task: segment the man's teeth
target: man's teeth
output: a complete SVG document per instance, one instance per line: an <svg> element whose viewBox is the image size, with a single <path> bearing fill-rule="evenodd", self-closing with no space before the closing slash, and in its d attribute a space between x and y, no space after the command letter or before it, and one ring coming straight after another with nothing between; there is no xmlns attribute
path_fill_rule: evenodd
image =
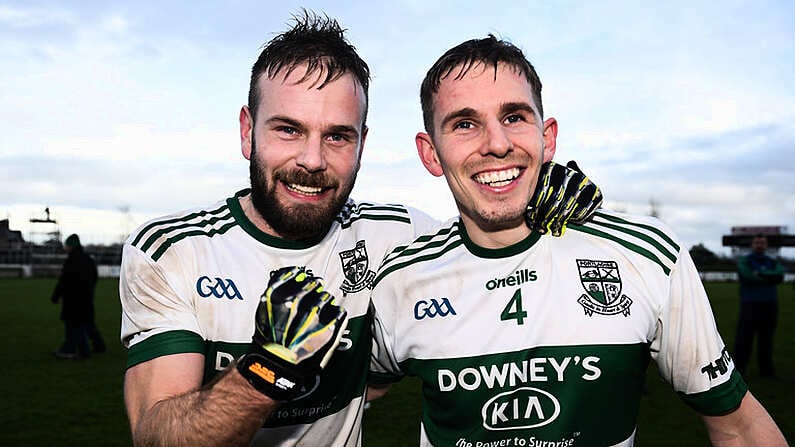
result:
<svg viewBox="0 0 795 447"><path fill-rule="evenodd" d="M316 195L322 193L322 188L318 187L313 187L290 183L286 184L287 188L293 191L306 195Z"/></svg>
<svg viewBox="0 0 795 447"><path fill-rule="evenodd" d="M517 167L500 171L492 171L479 174L473 179L479 183L495 187L504 186L508 184L519 176L520 171Z"/></svg>

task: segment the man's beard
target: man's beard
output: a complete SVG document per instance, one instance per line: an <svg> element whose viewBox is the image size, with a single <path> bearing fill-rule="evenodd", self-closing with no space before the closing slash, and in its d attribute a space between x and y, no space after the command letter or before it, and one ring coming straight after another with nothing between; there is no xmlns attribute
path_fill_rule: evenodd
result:
<svg viewBox="0 0 795 447"><path fill-rule="evenodd" d="M456 198L456 203L459 213L468 217L482 230L486 232L497 232L512 229L526 224L525 217L526 205L530 200L531 194L528 194L522 205L508 201L481 201L484 199L474 199L471 210ZM481 162L471 162L465 166L465 172L476 172L491 169L493 165L492 161L485 161ZM520 155L512 155L502 159L505 164L529 165L528 159ZM524 173L527 175L529 171Z"/></svg>
<svg viewBox="0 0 795 447"><path fill-rule="evenodd" d="M480 229L486 232L495 232L512 229L525 224L525 209L517 210L485 213L477 210L472 211L468 211L459 205L459 212L470 217Z"/></svg>
<svg viewBox="0 0 795 447"><path fill-rule="evenodd" d="M349 197L355 182L357 170L355 170L348 183L340 185L338 181L331 179L324 173L310 173L299 169L288 171L274 171L272 179L265 178L263 170L259 169L255 160L255 142L252 137L252 150L250 162L251 197L254 208L275 232L277 236L291 240L299 240L319 238L326 234ZM299 184L305 186L327 188L340 188L337 195L330 202L324 203L311 203L295 205L286 205L280 202L276 194L276 185L280 182Z"/></svg>

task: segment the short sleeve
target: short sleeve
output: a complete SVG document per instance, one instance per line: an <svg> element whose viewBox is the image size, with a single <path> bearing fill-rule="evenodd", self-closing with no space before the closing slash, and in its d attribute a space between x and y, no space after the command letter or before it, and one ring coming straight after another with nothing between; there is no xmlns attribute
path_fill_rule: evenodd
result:
<svg viewBox="0 0 795 447"><path fill-rule="evenodd" d="M178 352L196 352L201 350L201 332L194 307L190 297L180 296L171 285L162 267L135 246L124 244L119 287L122 310L121 339L124 346L132 350L140 343L149 340L163 340L166 333L180 334L179 339L191 339L196 341L189 343L178 343L173 346L179 346ZM166 354L161 350L154 350L148 357L152 358ZM144 355L143 360L149 359Z"/></svg>
<svg viewBox="0 0 795 447"><path fill-rule="evenodd" d="M385 283L380 283L373 289L370 310L372 317L372 329L373 341L371 351L370 371L368 378L368 382L375 385L386 385L400 380L404 375L394 354L394 304L398 301L393 297L387 297Z"/></svg>
<svg viewBox="0 0 795 447"><path fill-rule="evenodd" d="M650 347L652 357L656 362L663 378L669 382L687 404L702 414L711 415L725 414L738 407L748 388L735 368L730 355L720 335L703 285L688 252L681 248L677 262L670 274L670 286L668 298L661 310L655 336Z"/></svg>

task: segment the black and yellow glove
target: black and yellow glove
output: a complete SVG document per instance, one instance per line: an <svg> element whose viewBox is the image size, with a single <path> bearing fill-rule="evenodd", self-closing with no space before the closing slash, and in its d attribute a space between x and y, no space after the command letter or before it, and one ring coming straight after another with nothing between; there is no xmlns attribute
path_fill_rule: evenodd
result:
<svg viewBox="0 0 795 447"><path fill-rule="evenodd" d="M599 187L583 174L575 162L571 161L565 166L550 161L542 165L535 191L527 207L525 215L527 223L533 230L543 234L551 232L553 236L562 236L568 223L581 224L587 221L601 205L603 197Z"/></svg>
<svg viewBox="0 0 795 447"><path fill-rule="evenodd" d="M237 369L255 388L272 399L282 401L291 399L299 395L306 386L310 386L326 365L337 346L347 324L347 312L336 303L334 297L324 290L322 280L306 273L304 267L285 267L271 273L267 289L261 297L255 316L255 328L250 351L238 362Z"/></svg>

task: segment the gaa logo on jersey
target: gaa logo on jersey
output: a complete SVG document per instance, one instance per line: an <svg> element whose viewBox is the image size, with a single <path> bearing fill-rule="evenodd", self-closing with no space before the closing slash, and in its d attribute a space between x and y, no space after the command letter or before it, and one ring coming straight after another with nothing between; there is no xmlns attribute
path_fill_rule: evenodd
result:
<svg viewBox="0 0 795 447"><path fill-rule="evenodd" d="M234 282L230 279L224 279L216 277L212 279L207 276L201 276L196 283L196 292L202 297L206 298L213 296L220 299L225 297L229 299L237 299L242 300L244 299L237 288Z"/></svg>
<svg viewBox="0 0 795 447"><path fill-rule="evenodd" d="M449 300L445 296L439 300L432 298L429 300L420 300L415 303L414 308L414 318L417 320L421 320L425 318L445 317L449 315L458 315Z"/></svg>
<svg viewBox="0 0 795 447"><path fill-rule="evenodd" d="M586 292L578 299L578 303L583 306L586 315L591 316L595 313L606 315L614 315L622 312L625 317L629 315L632 301L629 297L621 294L622 286L618 265L615 261L585 260L578 259L577 264L579 271L580 280Z"/></svg>
<svg viewBox="0 0 795 447"><path fill-rule="evenodd" d="M343 273L346 278L340 288L344 293L354 293L362 290L366 288L370 288L375 277L375 273L368 269L369 265L369 261L364 240L359 240L353 249L340 252L339 255L341 260Z"/></svg>

